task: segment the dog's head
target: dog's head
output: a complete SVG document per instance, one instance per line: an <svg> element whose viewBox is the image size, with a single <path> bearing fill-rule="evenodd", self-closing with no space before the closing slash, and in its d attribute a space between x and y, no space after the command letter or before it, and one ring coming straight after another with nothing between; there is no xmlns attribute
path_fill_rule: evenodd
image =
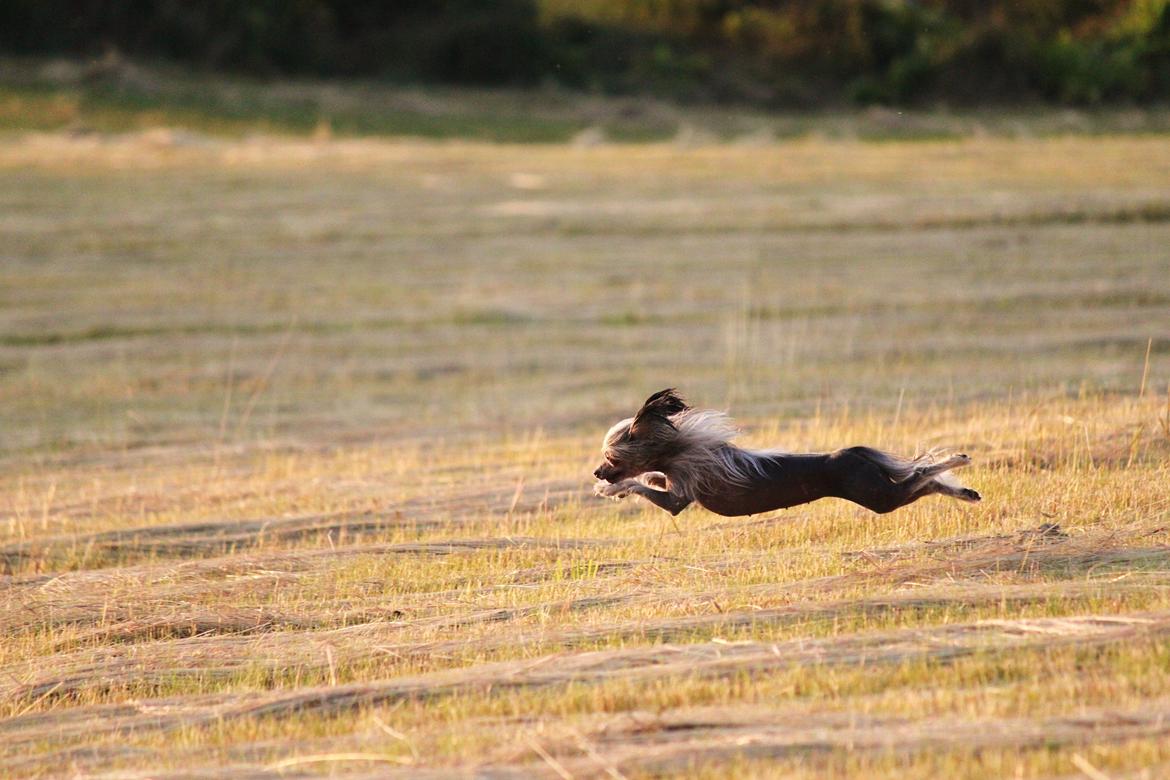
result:
<svg viewBox="0 0 1170 780"><path fill-rule="evenodd" d="M616 424L604 436L602 450L603 464L593 472L597 478L613 483L649 471L662 470L663 461L669 459L677 448L677 430L670 417L690 408L674 389L669 388L651 395L635 415Z"/></svg>

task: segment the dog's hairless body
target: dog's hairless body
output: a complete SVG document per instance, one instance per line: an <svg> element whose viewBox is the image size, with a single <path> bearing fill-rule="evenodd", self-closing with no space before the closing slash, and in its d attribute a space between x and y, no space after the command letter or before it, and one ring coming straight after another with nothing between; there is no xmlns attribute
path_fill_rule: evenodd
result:
<svg viewBox="0 0 1170 780"><path fill-rule="evenodd" d="M956 483L944 473L971 462L967 455L956 455L938 462L928 457L906 459L866 447L852 447L829 453L800 454L743 450L725 440L733 433L724 415L712 412L695 412L671 389L652 395L635 417L617 424L607 434L603 448L604 464L596 470L598 495L618 499L634 493L676 516L693 502L717 514L728 516L751 515L833 497L849 500L878 513L886 513L935 493L971 502L980 501L979 493Z"/></svg>

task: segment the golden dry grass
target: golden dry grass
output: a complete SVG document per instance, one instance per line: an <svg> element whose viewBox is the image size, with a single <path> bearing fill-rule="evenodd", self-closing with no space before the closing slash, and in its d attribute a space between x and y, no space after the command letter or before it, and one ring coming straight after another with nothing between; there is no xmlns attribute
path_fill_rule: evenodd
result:
<svg viewBox="0 0 1170 780"><path fill-rule="evenodd" d="M1158 136L869 144L810 140L763 146L534 147L375 142L221 141L155 133L121 138L6 137L0 145L4 280L0 292L0 764L13 776L589 776L1158 777L1170 764L1170 229L1170 143ZM965 477L987 497L978 507L932 498L882 517L834 500L755 518L726 519L692 508L675 520L637 503L594 500L589 476L600 432L650 391L668 384L738 415L749 443L815 450L862 442L906 452L947 445L975 458Z"/></svg>

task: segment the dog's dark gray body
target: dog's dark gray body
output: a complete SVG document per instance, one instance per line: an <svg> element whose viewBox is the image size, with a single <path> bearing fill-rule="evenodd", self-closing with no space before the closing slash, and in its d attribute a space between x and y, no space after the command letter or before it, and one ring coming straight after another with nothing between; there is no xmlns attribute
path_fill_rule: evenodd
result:
<svg viewBox="0 0 1170 780"><path fill-rule="evenodd" d="M868 447L853 447L829 453L797 454L739 449L728 440L733 433L725 416L715 412L695 412L672 389L653 394L634 417L619 423L608 432L603 447L604 464L593 473L601 480L596 489L599 495L617 499L633 493L676 515L693 502L723 516L742 516L790 507L828 497L845 498L878 513L889 512L935 493L973 502L981 500L977 492L959 485L944 472L970 463L967 455L955 455L939 462L928 456L906 459Z"/></svg>

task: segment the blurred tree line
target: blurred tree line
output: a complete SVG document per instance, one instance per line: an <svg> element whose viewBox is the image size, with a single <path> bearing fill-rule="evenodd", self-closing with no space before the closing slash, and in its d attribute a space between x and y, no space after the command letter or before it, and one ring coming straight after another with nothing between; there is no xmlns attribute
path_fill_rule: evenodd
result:
<svg viewBox="0 0 1170 780"><path fill-rule="evenodd" d="M574 88L615 93L652 93L677 99L746 101L774 105L811 105L848 100L865 103L1012 101L1039 98L1063 103L1146 102L1170 98L1170 0L391 0L3 0L0 4L0 52L22 55L94 55L113 50L130 57L172 60L205 69L276 75L377 78L458 84L527 85L554 82Z"/></svg>

